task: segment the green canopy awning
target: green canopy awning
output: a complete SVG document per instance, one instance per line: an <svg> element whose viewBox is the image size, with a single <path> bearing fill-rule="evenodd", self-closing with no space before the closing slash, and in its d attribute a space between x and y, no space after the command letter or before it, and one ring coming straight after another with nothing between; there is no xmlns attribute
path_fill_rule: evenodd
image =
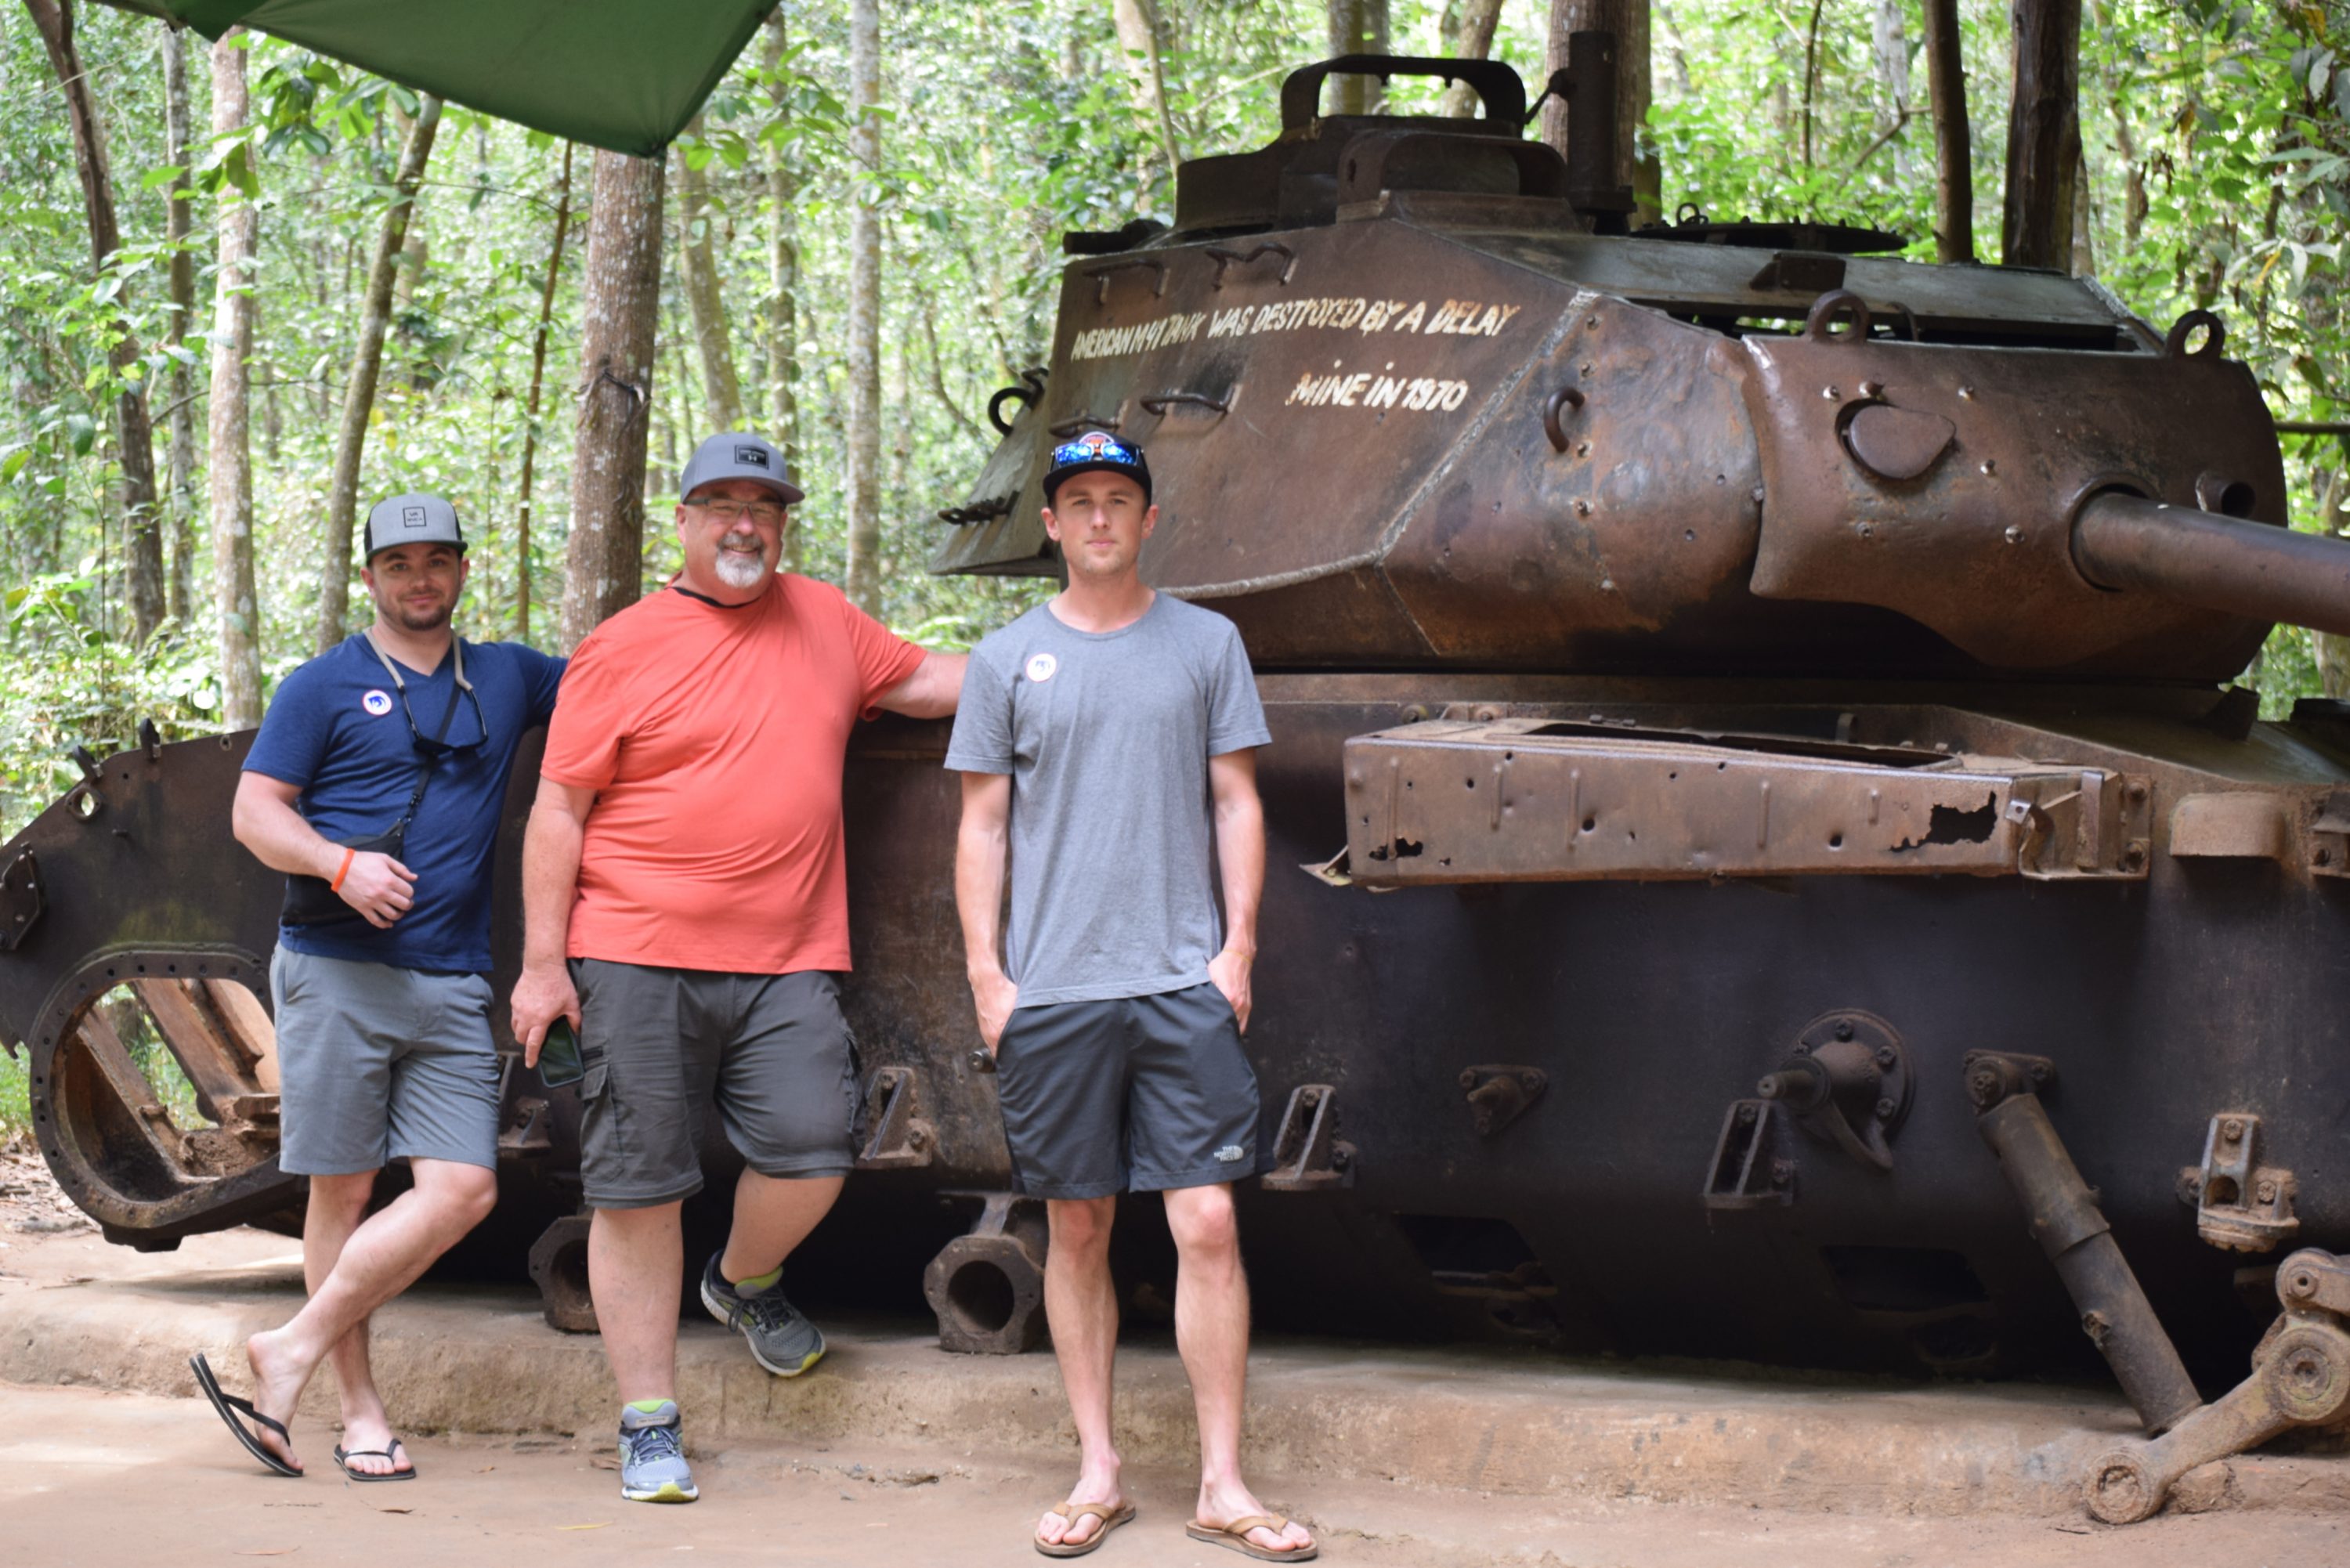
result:
<svg viewBox="0 0 2350 1568"><path fill-rule="evenodd" d="M775 0L109 0L112 4L179 21L214 39L239 23L445 99L594 146L646 156L656 155L682 130L775 4Z"/></svg>

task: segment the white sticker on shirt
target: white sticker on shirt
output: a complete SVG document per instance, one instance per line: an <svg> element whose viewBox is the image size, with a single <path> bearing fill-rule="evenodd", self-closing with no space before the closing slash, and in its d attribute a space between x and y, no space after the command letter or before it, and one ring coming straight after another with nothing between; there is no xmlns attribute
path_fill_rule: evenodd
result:
<svg viewBox="0 0 2350 1568"><path fill-rule="evenodd" d="M390 713L393 705L393 700L390 694L380 689L373 689L365 692L362 698L362 707L369 714L380 717Z"/></svg>
<svg viewBox="0 0 2350 1568"><path fill-rule="evenodd" d="M1055 655L1049 652L1039 652L1032 657L1025 664L1025 673L1032 682L1041 683L1050 680L1057 671L1057 660Z"/></svg>

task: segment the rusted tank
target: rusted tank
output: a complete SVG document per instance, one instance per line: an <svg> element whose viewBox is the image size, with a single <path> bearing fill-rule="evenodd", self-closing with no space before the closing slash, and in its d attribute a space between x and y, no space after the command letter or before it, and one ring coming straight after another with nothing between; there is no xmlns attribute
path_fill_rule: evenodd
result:
<svg viewBox="0 0 2350 1568"><path fill-rule="evenodd" d="M965 497L941 511L935 571L1055 575L1036 484L1052 441L1101 425L1149 447L1163 510L1145 576L1239 623L1275 736L1259 763L1274 848L1251 1035L1280 1168L1244 1194L1246 1245L1263 1316L1315 1331L1517 1336L1563 1345L1971 1373L2109 1359L2161 1442L2108 1465L2103 1511L2126 1518L2192 1455L2336 1417L2350 1390L2349 1280L2325 1250L2350 1247L2350 704L2310 700L2275 723L2231 685L2278 618L2350 633L2350 545L2293 534L2273 426L2214 318L2149 327L2090 279L1891 260L1892 237L1828 225L1685 222L1628 234L1595 35L1552 82L1582 128L1574 165L1523 136L1523 86L1498 65L1354 57L1295 73L1271 147L1183 166L1174 223L1070 236L1054 358L993 400L1004 440ZM0 1023L32 1047L42 1145L70 1191L120 1239L144 1245L280 1209L263 1024L216 997L265 963L276 888L222 832L241 736L115 756L7 849L0 907ZM884 720L849 759L855 1024L869 1077L868 1166L795 1273L820 1291L907 1300L923 1280L951 1345L1011 1350L1035 1342L1041 1236L1010 1177L962 976L949 867L958 799L941 725ZM577 1320L574 1106L515 1071L508 1088L511 1194L554 1311ZM131 981L180 1054L217 1037L219 1068L190 1069L220 1130L191 1137L149 1108L90 997ZM1339 69L1461 75L1484 100L1477 121L1321 115L1322 79ZM1165 1300L1172 1262L1139 1205L1120 1268L1139 1312ZM2199 1406L2266 1332L2261 1375L2219 1406ZM512 977L515 911L500 909L502 982Z"/></svg>

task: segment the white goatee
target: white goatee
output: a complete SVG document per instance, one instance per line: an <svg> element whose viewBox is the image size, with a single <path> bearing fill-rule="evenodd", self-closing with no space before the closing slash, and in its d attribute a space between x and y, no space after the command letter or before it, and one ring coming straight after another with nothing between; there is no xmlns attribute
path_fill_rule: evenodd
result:
<svg viewBox="0 0 2350 1568"><path fill-rule="evenodd" d="M718 553L714 564L715 575L728 587L738 590L757 587L770 573L763 552L743 552L722 548Z"/></svg>

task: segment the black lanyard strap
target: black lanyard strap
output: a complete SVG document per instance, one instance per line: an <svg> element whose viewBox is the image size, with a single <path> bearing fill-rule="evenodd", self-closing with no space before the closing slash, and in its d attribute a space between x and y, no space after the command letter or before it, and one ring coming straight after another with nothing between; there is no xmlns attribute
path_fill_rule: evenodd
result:
<svg viewBox="0 0 2350 1568"><path fill-rule="evenodd" d="M374 640L371 627L361 634L394 684L415 746L423 756L411 794L392 833L404 836L426 792L434 763L446 748L445 740L462 695L473 701L484 741L487 728L482 717L478 697L463 673L462 640L452 636L452 646L454 681L448 705L429 750L415 720L400 670Z"/></svg>

